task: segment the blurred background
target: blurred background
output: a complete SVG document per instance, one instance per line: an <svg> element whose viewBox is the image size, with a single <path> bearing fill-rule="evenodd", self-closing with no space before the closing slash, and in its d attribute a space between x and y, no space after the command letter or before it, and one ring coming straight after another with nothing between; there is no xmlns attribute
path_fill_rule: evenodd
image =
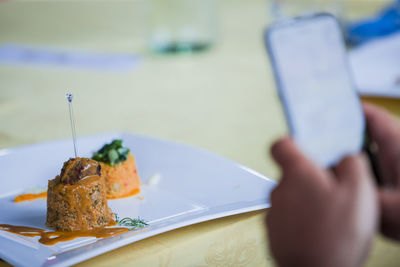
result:
<svg viewBox="0 0 400 267"><path fill-rule="evenodd" d="M278 179L279 171L269 155L269 146L279 137L288 133L264 44L263 33L268 25L284 18L323 11L335 14L343 27L357 90L365 101L372 101L400 117L400 38L397 32L400 28L399 1L391 0L141 0L67 0L38 1L0 0L0 150L11 147L63 138L70 138L71 132L65 95L68 91L74 94L73 102L77 135L81 136L114 131L124 131L178 142L206 149L243 164L273 179ZM198 239L202 236L210 248L217 248L219 257L221 245L226 245L227 260L234 259L229 253L234 251L227 242L232 239L242 252L243 245L254 243L258 252L254 265L264 266L271 261L268 251L264 224L265 210L188 227L145 240L95 258L87 263L112 264L113 255L122 262L154 262L157 251L160 263L163 255L170 261L172 248L177 248L178 254L190 244L196 253L186 255L192 263L207 252L207 246L200 247ZM366 266L398 266L399 245L380 238ZM237 236L245 228L250 230L249 237ZM224 243L214 243L214 239Z"/></svg>
<svg viewBox="0 0 400 267"><path fill-rule="evenodd" d="M150 0L32 1L2 0L0 4L0 148L4 148L42 141L70 137L70 132L65 93L72 92L75 96L74 103L77 132L79 136L119 130L177 141L207 149L232 159L274 178L279 174L268 153L269 145L278 137L287 132L285 121L281 110L263 41L263 31L270 23L288 16L305 14L316 11L328 11L338 16L346 32L349 25L372 17L394 2L383 0L186 0Z"/></svg>

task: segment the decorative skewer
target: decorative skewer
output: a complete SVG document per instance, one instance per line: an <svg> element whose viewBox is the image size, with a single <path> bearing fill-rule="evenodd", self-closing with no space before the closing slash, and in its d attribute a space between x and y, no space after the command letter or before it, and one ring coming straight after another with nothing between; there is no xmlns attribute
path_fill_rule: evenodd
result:
<svg viewBox="0 0 400 267"><path fill-rule="evenodd" d="M75 127L73 110L72 105L73 96L71 93L67 93L66 96L67 102L68 100L68 105L69 111L70 121L72 133L73 144L74 148L74 152L75 158L77 157L77 153L76 136Z"/></svg>

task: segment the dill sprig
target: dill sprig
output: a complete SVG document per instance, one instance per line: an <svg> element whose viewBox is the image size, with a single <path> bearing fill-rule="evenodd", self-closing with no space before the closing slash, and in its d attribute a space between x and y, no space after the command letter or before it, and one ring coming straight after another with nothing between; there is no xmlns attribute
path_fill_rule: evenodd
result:
<svg viewBox="0 0 400 267"><path fill-rule="evenodd" d="M134 229L138 229L143 228L149 225L147 222L140 218L134 219L127 217L124 218L120 220L117 214L114 213L115 218L116 222L119 226L123 226L131 228L131 230Z"/></svg>

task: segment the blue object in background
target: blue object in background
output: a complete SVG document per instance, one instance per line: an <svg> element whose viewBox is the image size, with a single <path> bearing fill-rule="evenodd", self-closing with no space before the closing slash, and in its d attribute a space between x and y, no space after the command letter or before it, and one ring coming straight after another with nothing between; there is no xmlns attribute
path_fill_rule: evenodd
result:
<svg viewBox="0 0 400 267"><path fill-rule="evenodd" d="M380 12L377 16L354 23L347 26L346 33L346 38L349 45L354 46L372 39L377 38L391 34L395 32L400 31L400 0L398 0Z"/></svg>

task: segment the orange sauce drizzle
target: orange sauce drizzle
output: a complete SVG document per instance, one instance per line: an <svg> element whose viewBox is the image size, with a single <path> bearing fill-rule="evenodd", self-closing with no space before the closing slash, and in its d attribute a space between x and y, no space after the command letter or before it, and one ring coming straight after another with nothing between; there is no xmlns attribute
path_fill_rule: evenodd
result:
<svg viewBox="0 0 400 267"><path fill-rule="evenodd" d="M19 234L21 235L30 237L39 236L46 231L46 230L38 228L22 226L17 226L6 224L0 224L0 230L8 231L9 232Z"/></svg>
<svg viewBox="0 0 400 267"><path fill-rule="evenodd" d="M53 245L59 242L72 240L79 237L91 237L102 238L109 237L123 233L129 231L129 228L122 227L108 228L102 227L84 231L73 231L69 232L51 231L47 231L43 229L38 228L21 226L17 226L5 224L0 224L0 230L2 230L28 237L40 236L39 242L45 245Z"/></svg>
<svg viewBox="0 0 400 267"><path fill-rule="evenodd" d="M123 233L129 231L129 229L124 227L109 228L101 227L102 228L97 228L89 230L83 231L60 232L56 231L51 231L42 233L39 242L46 245L53 245L59 242L72 240L79 237L89 237L104 238L109 237Z"/></svg>
<svg viewBox="0 0 400 267"><path fill-rule="evenodd" d="M117 225L117 222L113 219L111 220L110 220L107 226L112 226Z"/></svg>
<svg viewBox="0 0 400 267"><path fill-rule="evenodd" d="M107 199L115 199L126 198L137 194L140 193L140 188L136 188L134 189L130 192L124 195L116 197L107 197Z"/></svg>
<svg viewBox="0 0 400 267"><path fill-rule="evenodd" d="M18 202L29 201L35 200L41 198L46 198L47 196L47 192L40 192L42 193L34 194L22 194L15 197L14 202Z"/></svg>
<svg viewBox="0 0 400 267"><path fill-rule="evenodd" d="M31 201L42 198L46 198L47 196L47 192L40 192L42 193L34 194L23 194L19 195L14 198L14 202L17 203L25 201ZM135 188L130 192L122 196L116 197L107 197L107 199L113 199L126 198L137 194L140 193L140 188Z"/></svg>

